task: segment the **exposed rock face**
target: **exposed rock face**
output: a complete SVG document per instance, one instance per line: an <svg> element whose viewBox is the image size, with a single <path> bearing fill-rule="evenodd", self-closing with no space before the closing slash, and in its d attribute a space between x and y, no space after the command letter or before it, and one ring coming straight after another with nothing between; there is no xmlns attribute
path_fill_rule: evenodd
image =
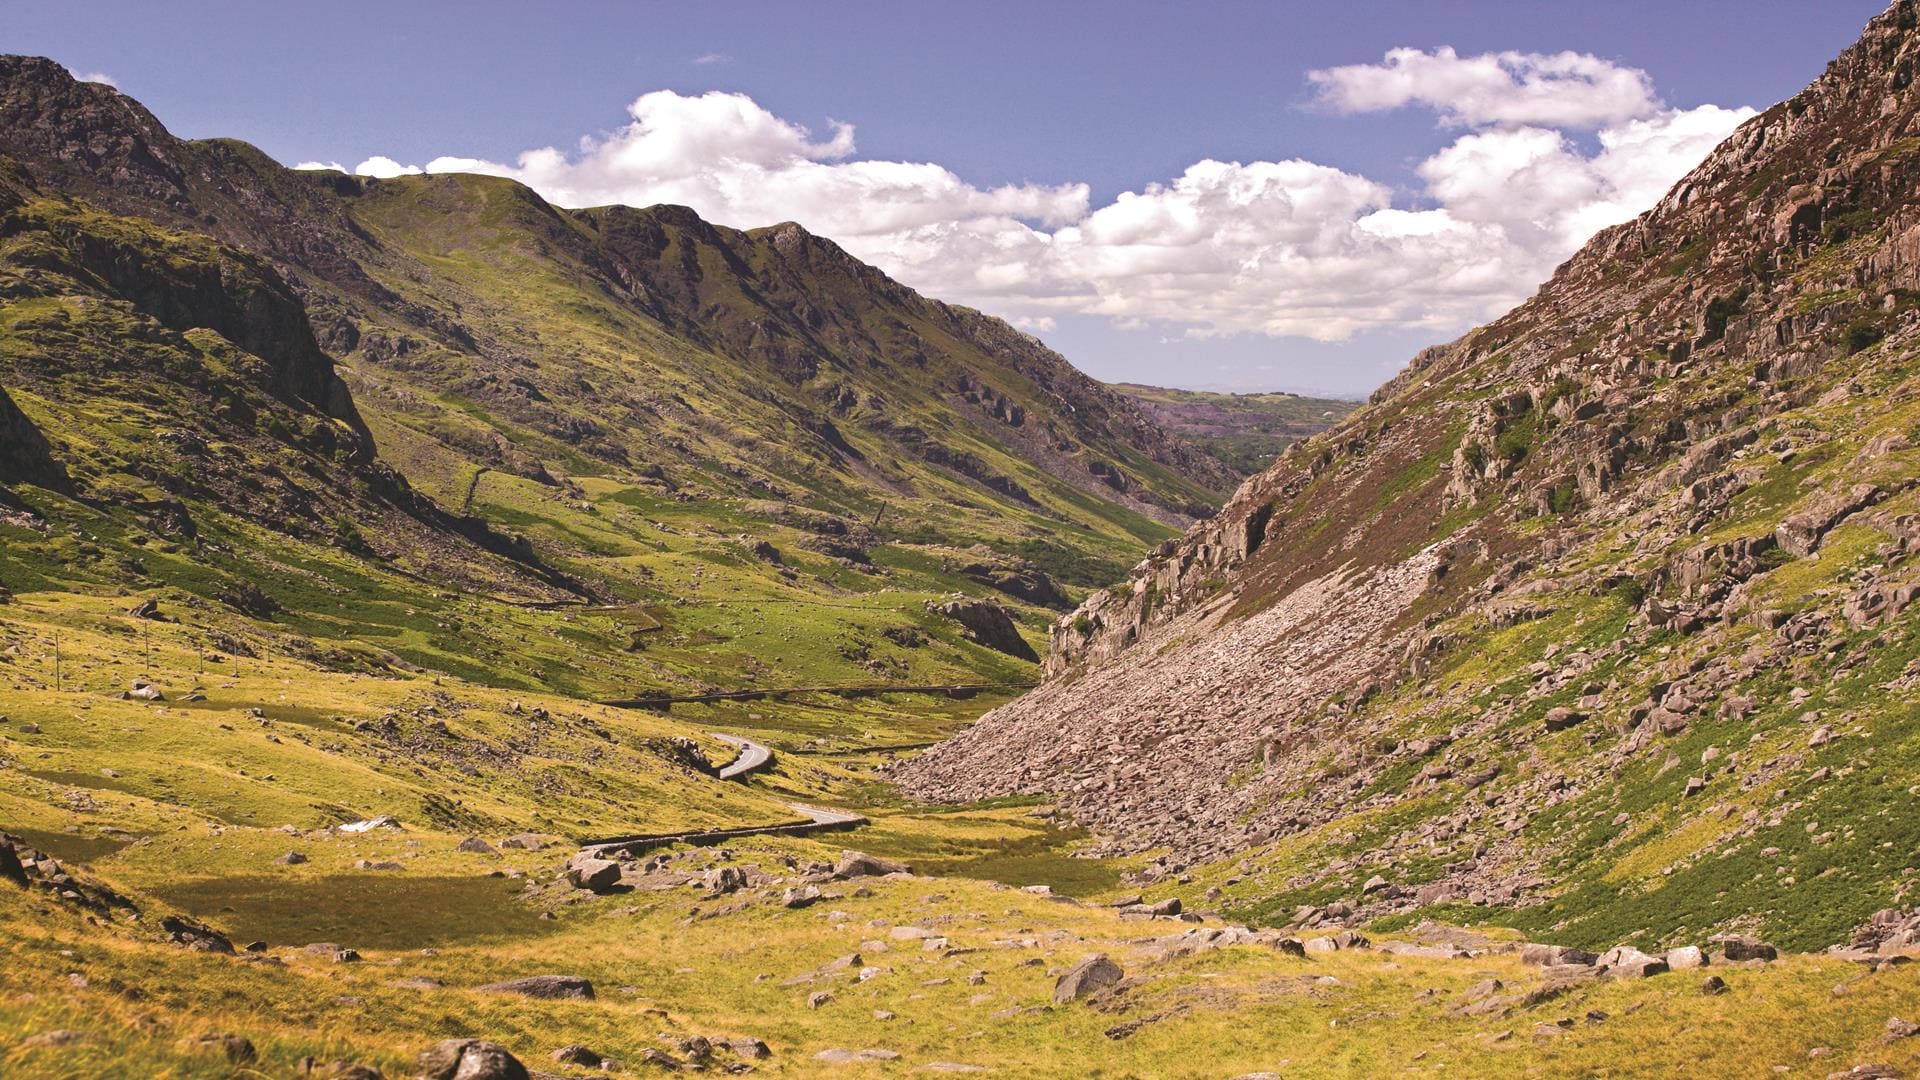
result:
<svg viewBox="0 0 1920 1080"><path fill-rule="evenodd" d="M1038 661L1039 657L1020 634L1007 608L999 604L975 599L960 599L932 606L934 612L957 621L964 627L969 638L979 644L1017 658Z"/></svg>
<svg viewBox="0 0 1920 1080"><path fill-rule="evenodd" d="M6 393L4 389L0 389L0 486L27 483L62 491L70 487L64 468L54 460L46 438Z"/></svg>
<svg viewBox="0 0 1920 1080"><path fill-rule="evenodd" d="M1439 878L1361 897L1361 916L1431 903L1532 904L1568 865L1554 847L1614 837L1596 857L1610 860L1640 841L1623 785L1683 815L1737 815L1711 843L1746 846L1800 805L1739 816L1727 799L1763 783L1834 784L1847 724L1779 710L1783 669L1798 700L1913 636L1920 471L1904 411L1920 393L1920 158L1920 10L1899 0L1808 91L1748 122L1646 215L1600 233L1524 306L1452 344L1424 351L1363 409L1246 482L1219 514L1149 554L1129 577L1053 625L1045 685L893 772L911 794L952 800L1042 792L1118 850L1170 849L1148 874L1307 833L1340 850L1364 829L1372 849L1301 872L1283 885L1357 888L1396 859L1446 858ZM1781 567L1830 558L1843 532L1860 567L1815 590ZM1758 895L1731 899L1725 917L1772 906ZM1695 864L1683 859L1655 887L1683 887ZM1373 836L1374 812L1405 815L1390 836ZM1920 675L1883 671L1876 686L1907 689ZM1851 624L1884 635L1862 646L1837 632ZM1613 830L1575 836L1583 818ZM1762 735L1790 721L1806 731Z"/></svg>

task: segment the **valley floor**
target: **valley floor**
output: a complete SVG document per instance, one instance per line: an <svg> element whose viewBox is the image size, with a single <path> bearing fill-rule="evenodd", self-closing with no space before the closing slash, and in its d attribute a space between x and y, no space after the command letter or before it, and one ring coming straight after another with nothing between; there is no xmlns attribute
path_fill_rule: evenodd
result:
<svg viewBox="0 0 1920 1080"><path fill-rule="evenodd" d="M871 770L897 750L951 732L1003 698L918 695L677 706L662 715L488 689L430 676L384 679L320 672L283 658L166 686L157 702L87 690L12 689L5 698L0 821L21 843L62 863L0 906L0 1071L11 1077L374 1076L414 1076L418 1053L445 1038L490 1040L547 1075L592 1076L594 1055L639 1072L685 1068L791 1076L969 1073L1015 1077L1812 1075L1883 1064L1887 1076L1920 1068L1920 1039L1889 1038L1920 1013L1920 968L1808 955L1634 979L1576 978L1523 963L1513 932L1420 926L1337 951L1289 952L1283 931L1236 932L1216 917L1121 914L1131 862L1072 857L1081 835L1057 826L1032 799L946 808L905 805ZM569 885L564 866L582 835L764 823L790 817L789 801L854 810L871 819L860 831L643 852L608 896ZM711 733L741 735L774 748L771 766L731 783L689 764L688 746L723 764L738 751ZM1059 978L1092 955L1111 957L1124 978L1080 1001L1056 1001ZM539 999L483 988L538 975L586 980L593 996ZM911 864L913 875L839 876L831 870L847 847ZM234 955L182 947L175 912L207 923L236 946ZM7 615L10 639L24 641L53 614L26 600ZM391 813L400 827L344 833L334 822ZM105 664L114 651L77 637L64 646ZM543 851L503 843L524 832L543 837Z"/></svg>

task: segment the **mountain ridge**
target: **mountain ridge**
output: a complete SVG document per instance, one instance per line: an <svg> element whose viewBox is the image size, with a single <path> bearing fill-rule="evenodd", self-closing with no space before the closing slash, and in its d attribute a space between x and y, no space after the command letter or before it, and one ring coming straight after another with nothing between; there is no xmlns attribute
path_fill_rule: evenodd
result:
<svg viewBox="0 0 1920 1080"><path fill-rule="evenodd" d="M1819 804L1850 805L1893 778L1912 748L1913 712L1899 697L1863 712L1861 680L1896 686L1914 633L1902 592L1915 467L1903 427L1914 397L1916 217L1908 194L1920 147L1913 5L1895 2L1812 87L1747 123L1645 216L1602 232L1522 306L1452 344L1424 351L1360 411L1241 486L1219 515L1150 553L1129 579L1054 623L1046 685L894 772L910 792L943 799L1047 793L1120 852L1165 849L1147 879L1253 851L1266 871L1233 875L1245 909L1278 915L1293 904L1349 899L1364 918L1429 909L1599 940L1666 941L1684 920L1758 921L1805 944L1831 944L1900 891L1900 876L1867 844L1794 855L1842 870L1858 887L1843 897L1825 883L1715 892L1720 866L1769 866L1760 850L1808 851L1783 823ZM1674 850L1634 900L1621 898L1621 880L1640 882L1663 831L1689 829L1696 842ZM1831 749L1834 715L1881 749L1882 767ZM1739 809L1757 793L1780 792L1818 772L1807 793L1777 808ZM1829 688L1790 696L1776 682L1786 669ZM1360 897L1360 879L1377 871L1396 888Z"/></svg>

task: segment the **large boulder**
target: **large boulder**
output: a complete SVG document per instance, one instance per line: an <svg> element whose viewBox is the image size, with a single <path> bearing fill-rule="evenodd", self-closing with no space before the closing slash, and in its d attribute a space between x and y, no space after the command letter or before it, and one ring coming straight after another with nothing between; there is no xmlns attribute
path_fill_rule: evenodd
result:
<svg viewBox="0 0 1920 1080"><path fill-rule="evenodd" d="M610 892L619 885L622 875L621 865L614 861L581 855L570 862L566 874L568 882L575 888L589 890L599 895Z"/></svg>
<svg viewBox="0 0 1920 1080"><path fill-rule="evenodd" d="M934 612L959 622L970 640L993 650L1021 659L1038 662L1039 656L1020 634L1007 608L999 604L978 599L964 598L932 606Z"/></svg>
<svg viewBox="0 0 1920 1080"><path fill-rule="evenodd" d="M1669 950L1665 953L1664 958L1670 970L1688 970L1707 966L1711 959L1698 946L1685 946Z"/></svg>
<svg viewBox="0 0 1920 1080"><path fill-rule="evenodd" d="M1536 966L1593 965L1600 958L1594 953L1562 946L1532 943L1522 945L1521 958L1523 963Z"/></svg>
<svg viewBox="0 0 1920 1080"><path fill-rule="evenodd" d="M596 995L592 983L584 977L564 975L541 975L503 981L482 986L478 989L487 992L512 994L542 1000L593 1000Z"/></svg>
<svg viewBox="0 0 1920 1080"><path fill-rule="evenodd" d="M1750 936L1742 935L1725 935L1713 938L1713 943L1721 947L1725 959L1732 962L1751 961L1772 961L1778 959L1778 952L1775 947Z"/></svg>
<svg viewBox="0 0 1920 1080"><path fill-rule="evenodd" d="M1599 965L1608 977L1619 979L1643 978L1668 972L1669 968L1666 960L1654 957L1630 946L1619 946L1600 956Z"/></svg>
<svg viewBox="0 0 1920 1080"><path fill-rule="evenodd" d="M469 1039L447 1039L420 1053L418 1064L422 1080L529 1080L528 1070L508 1051L494 1043Z"/></svg>
<svg viewBox="0 0 1920 1080"><path fill-rule="evenodd" d="M843 879L866 876L884 876L895 873L909 873L910 869L906 864L873 856L855 850L844 850L833 871L835 877Z"/></svg>
<svg viewBox="0 0 1920 1080"><path fill-rule="evenodd" d="M1087 997L1099 990L1118 983L1125 977L1122 969L1105 955L1101 954L1089 957L1061 976L1056 984L1053 996L1056 1003L1067 1004Z"/></svg>
<svg viewBox="0 0 1920 1080"><path fill-rule="evenodd" d="M0 878L8 881L22 888L28 887L29 880L12 838L0 834Z"/></svg>

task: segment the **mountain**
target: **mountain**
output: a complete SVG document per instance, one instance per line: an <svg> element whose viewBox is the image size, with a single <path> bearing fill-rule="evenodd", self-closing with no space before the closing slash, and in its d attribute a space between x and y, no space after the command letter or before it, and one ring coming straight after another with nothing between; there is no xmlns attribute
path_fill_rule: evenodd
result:
<svg viewBox="0 0 1920 1080"><path fill-rule="evenodd" d="M1329 428L1357 407L1358 402L1315 398L1280 392L1256 393L1214 393L1120 383L1112 387L1134 401L1142 411L1164 429L1204 449L1243 475L1264 471L1290 445Z"/></svg>
<svg viewBox="0 0 1920 1080"><path fill-rule="evenodd" d="M1031 646L985 647L977 630L933 610L957 592L993 599L1034 629L1079 592L1122 571L1127 553L1213 511L1237 477L1031 337L981 313L926 299L794 224L734 231L678 207L558 209L514 181L468 174L371 179L287 169L236 140L179 140L137 102L40 58L0 57L0 299L0 462L26 532L84 528L97 555L74 560L45 538L19 537L41 560L0 560L0 587L132 588L210 603L248 581L247 615L270 615L373 666L407 664L510 684L556 679L569 691L607 698L647 687L699 691L765 678L800 684L1015 682L1027 677ZM575 619L596 648L526 657L517 644L565 605L647 614ZM381 649L326 596L346 595L409 609ZM762 631L795 648L769 648L735 626L740 604L761 604ZM479 664L459 634L429 633L459 621L492 638Z"/></svg>
<svg viewBox="0 0 1920 1080"><path fill-rule="evenodd" d="M1297 905L1353 904L1356 919L1498 922L1573 945L1660 944L1719 929L1759 929L1798 949L1840 944L1875 911L1911 898L1914 762L1919 755L1920 531L1920 98L1915 5L1900 0L1809 88L1746 124L1647 214L1599 234L1524 305L1454 343L1425 351L1364 407L1245 483L1220 514L1153 550L1127 578L1054 623L1045 685L897 770L907 791L948 800L1045 793L1119 852L1154 852L1147 879L1175 878L1246 918L1284 921Z"/></svg>

